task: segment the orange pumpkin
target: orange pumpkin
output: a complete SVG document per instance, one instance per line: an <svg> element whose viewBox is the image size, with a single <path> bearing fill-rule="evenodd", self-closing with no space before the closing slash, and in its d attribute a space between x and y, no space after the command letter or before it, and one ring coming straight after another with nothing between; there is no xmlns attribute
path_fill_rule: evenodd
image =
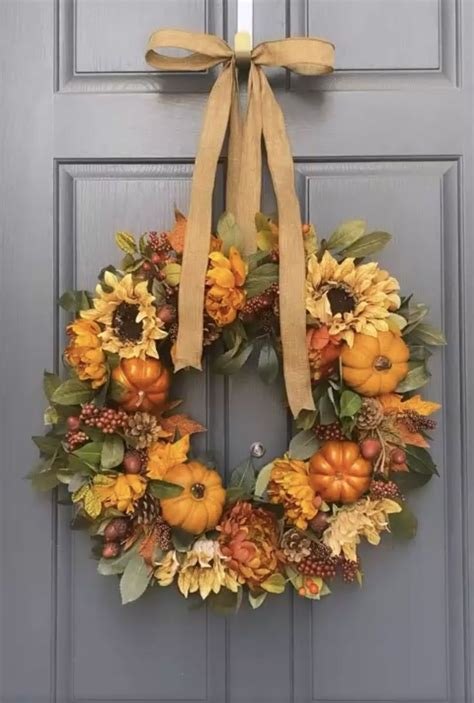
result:
<svg viewBox="0 0 474 703"><path fill-rule="evenodd" d="M362 457L358 444L350 441L331 440L325 443L311 458L309 464L309 472L310 482L316 493L320 495L323 500L327 502L351 503L356 501L368 490L371 479L372 467L371 462Z"/></svg>
<svg viewBox="0 0 474 703"><path fill-rule="evenodd" d="M401 381L407 376L408 368L409 350L401 336L390 331L378 332L377 337L360 334L355 334L353 346L345 348L341 357L343 378L346 384L363 396L376 396L393 392Z"/></svg>
<svg viewBox="0 0 474 703"><path fill-rule="evenodd" d="M165 474L164 480L182 486L184 490L179 496L160 500L164 520L173 527L178 527L192 534L200 534L217 526L222 513L226 495L220 475L215 471L196 461L192 461L184 464L177 464L169 468Z"/></svg>
<svg viewBox="0 0 474 703"><path fill-rule="evenodd" d="M119 364L112 372L112 379L122 385L125 390L119 403L127 412L142 411L157 414L162 410L167 400L171 381L169 371L160 361L150 358L144 360L137 358L122 359Z"/></svg>

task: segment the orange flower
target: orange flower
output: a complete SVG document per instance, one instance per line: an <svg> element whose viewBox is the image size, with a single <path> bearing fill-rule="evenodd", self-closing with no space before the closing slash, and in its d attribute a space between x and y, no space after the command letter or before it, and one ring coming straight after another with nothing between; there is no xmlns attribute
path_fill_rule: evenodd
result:
<svg viewBox="0 0 474 703"><path fill-rule="evenodd" d="M64 352L64 356L68 364L74 369L81 380L90 381L93 388L98 388L105 383L107 376L107 372L105 362L105 355L102 349L99 337L101 330L100 326L95 322L79 318L67 326L67 333L70 338L70 341Z"/></svg>
<svg viewBox="0 0 474 703"><path fill-rule="evenodd" d="M247 274L247 266L235 247L230 247L229 256L225 256L219 252L212 252L209 257L211 265L207 273L207 283L209 287L205 300L205 309L209 316L221 327L231 323L236 319L237 313L244 305L246 300L245 292L242 288Z"/></svg>
<svg viewBox="0 0 474 703"><path fill-rule="evenodd" d="M308 462L286 459L278 459L273 462L270 480L268 487L268 494L272 503L281 503L284 507L286 520L300 529L304 530L308 527L308 522L314 518L322 501L310 484Z"/></svg>
<svg viewBox="0 0 474 703"><path fill-rule="evenodd" d="M240 583L247 583L251 588L258 586L274 573L278 571L278 565L277 552L279 540L279 530L277 521L274 515L261 508L256 508L247 502L237 502L226 514L217 530L221 533L218 538L223 556L228 558L227 566L236 574Z"/></svg>
<svg viewBox="0 0 474 703"><path fill-rule="evenodd" d="M318 328L308 327L306 338L311 374L314 381L318 381L327 377L336 370L336 363L342 351L342 344L339 337L330 335L327 326L323 326Z"/></svg>

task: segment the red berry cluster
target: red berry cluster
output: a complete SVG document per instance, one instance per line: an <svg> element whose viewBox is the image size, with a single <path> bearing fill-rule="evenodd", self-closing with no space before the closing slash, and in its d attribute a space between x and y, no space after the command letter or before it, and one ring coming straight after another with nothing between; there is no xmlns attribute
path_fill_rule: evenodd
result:
<svg viewBox="0 0 474 703"><path fill-rule="evenodd" d="M123 428L127 420L127 414L122 410L116 410L109 408L95 406L92 402L82 405L82 410L80 415L80 419L87 427L96 427L106 434L112 434Z"/></svg>
<svg viewBox="0 0 474 703"><path fill-rule="evenodd" d="M159 234L156 232L150 232L148 235L148 243L153 252L160 254L165 254L171 252L172 248L167 236L166 231Z"/></svg>
<svg viewBox="0 0 474 703"><path fill-rule="evenodd" d="M370 485L370 493L373 498L380 499L384 498L395 499L399 499L403 497L396 483L392 481L381 480L373 479Z"/></svg>
<svg viewBox="0 0 474 703"><path fill-rule="evenodd" d="M318 425L314 427L314 431L318 439L322 442L333 440L341 440L345 439L342 427L338 422L334 422L326 425Z"/></svg>
<svg viewBox="0 0 474 703"><path fill-rule="evenodd" d="M340 557L340 564L343 580L348 583L354 582L357 578L358 574L360 571L360 560L355 561L349 560L344 557Z"/></svg>
<svg viewBox="0 0 474 703"><path fill-rule="evenodd" d="M257 316L265 310L273 309L274 303L278 296L279 287L277 283L274 283L263 292L249 299L240 312L240 315L244 321L249 321Z"/></svg>
<svg viewBox="0 0 474 703"><path fill-rule="evenodd" d="M298 571L307 576L316 576L325 579L330 579L335 577L337 572L337 567L339 563L339 558L331 555L330 549L321 543L312 542L310 547L311 551L309 555L302 560L297 566Z"/></svg>
<svg viewBox="0 0 474 703"><path fill-rule="evenodd" d="M437 424L435 420L428 418L413 410L406 410L398 415L398 419L406 425L407 429L411 432L421 432L435 429Z"/></svg>
<svg viewBox="0 0 474 703"><path fill-rule="evenodd" d="M72 429L67 432L65 436L65 440L67 451L71 452L78 448L89 440L88 436L82 431Z"/></svg>

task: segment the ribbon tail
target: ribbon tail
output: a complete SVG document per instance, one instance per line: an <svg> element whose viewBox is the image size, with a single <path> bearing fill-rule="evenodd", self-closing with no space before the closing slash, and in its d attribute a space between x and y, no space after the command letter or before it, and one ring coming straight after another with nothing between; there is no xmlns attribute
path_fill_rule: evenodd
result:
<svg viewBox="0 0 474 703"><path fill-rule="evenodd" d="M212 218L212 200L218 160L220 155L228 124L234 85L233 66L231 61L224 69L212 88L207 105L194 168L185 244L182 264L178 306L179 324L175 356L175 372L186 367L202 368L203 314L206 275L210 245Z"/></svg>
<svg viewBox="0 0 474 703"><path fill-rule="evenodd" d="M275 98L265 75L260 68L259 73L261 90L263 125L263 134L267 152L267 158L277 203L279 221L280 287L280 316L284 373L287 395L290 408L295 418L302 409L315 410L311 389L310 371L306 344L305 275L305 259L300 210L295 188L293 159L287 135L283 113Z"/></svg>
<svg viewBox="0 0 474 703"><path fill-rule="evenodd" d="M227 170L226 179L226 210L236 216L237 208L237 199L241 169L241 151L242 129L242 119L241 115L239 89L234 66L232 98L230 113L230 126L228 148Z"/></svg>
<svg viewBox="0 0 474 703"><path fill-rule="evenodd" d="M256 239L255 214L260 210L262 171L262 112L260 82L257 68L251 63L248 85L248 106L243 131L241 153L241 175L238 186L237 208L235 214L242 236L242 248L245 255L252 254L256 249Z"/></svg>

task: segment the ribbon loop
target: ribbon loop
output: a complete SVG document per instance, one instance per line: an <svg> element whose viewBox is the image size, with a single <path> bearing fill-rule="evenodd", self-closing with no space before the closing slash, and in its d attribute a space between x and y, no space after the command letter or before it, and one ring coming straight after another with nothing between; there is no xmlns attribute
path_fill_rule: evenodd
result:
<svg viewBox="0 0 474 703"><path fill-rule="evenodd" d="M179 327L176 348L176 370L186 367L201 368L203 332L203 311L212 217L212 198L217 166L228 125L230 124L227 183L227 209L233 213L242 232L244 254L255 251L255 213L260 209L262 160L261 143L263 136L279 214L280 292L280 315L284 373L288 402L294 417L303 409L314 409L306 344L305 279L305 258L299 205L295 189L293 161L283 115L261 66L280 66L304 75L322 75L333 71L335 46L325 40L310 38L290 38L262 43L253 49L250 55L247 115L242 125L236 68L236 55L225 41L214 35L176 30L161 30L151 34L146 53L146 61L156 69L166 71L200 71L224 64L223 70L210 92L195 162L179 292ZM188 56L174 58L157 51L166 47L181 48L191 52Z"/></svg>

